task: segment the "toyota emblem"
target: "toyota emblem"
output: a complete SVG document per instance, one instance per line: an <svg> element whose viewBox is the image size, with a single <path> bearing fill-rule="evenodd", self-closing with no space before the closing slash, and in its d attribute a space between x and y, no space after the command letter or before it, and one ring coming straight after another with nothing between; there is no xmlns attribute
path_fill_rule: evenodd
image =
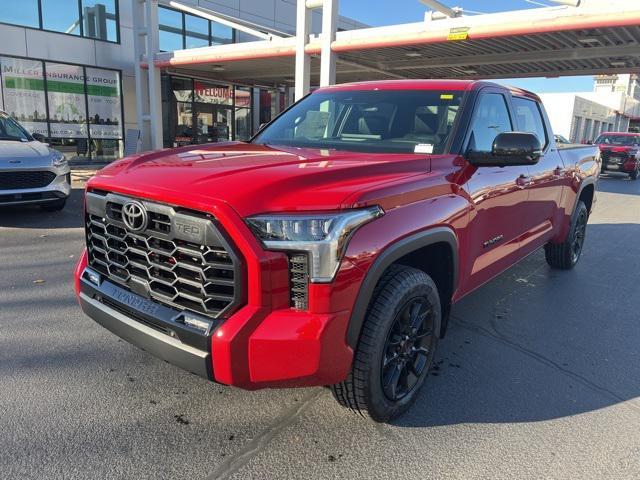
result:
<svg viewBox="0 0 640 480"><path fill-rule="evenodd" d="M139 232L146 229L148 221L148 217L146 209L143 204L137 201L131 201L124 204L122 208L122 218L125 225L130 231Z"/></svg>

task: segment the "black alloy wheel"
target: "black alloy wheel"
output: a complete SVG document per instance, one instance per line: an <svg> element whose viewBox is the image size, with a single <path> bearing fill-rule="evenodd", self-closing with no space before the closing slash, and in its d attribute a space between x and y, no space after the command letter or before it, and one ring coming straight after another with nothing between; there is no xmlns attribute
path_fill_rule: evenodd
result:
<svg viewBox="0 0 640 480"><path fill-rule="evenodd" d="M578 215L574 228L573 235L571 251L572 257L572 262L576 264L580 257L583 247L586 234L586 229L587 225L588 217L586 210L581 210Z"/></svg>
<svg viewBox="0 0 640 480"><path fill-rule="evenodd" d="M401 310L395 320L387 336L381 370L383 391L386 397L392 401L400 400L413 390L431 362L433 355L433 308L425 297L417 297L408 301Z"/></svg>

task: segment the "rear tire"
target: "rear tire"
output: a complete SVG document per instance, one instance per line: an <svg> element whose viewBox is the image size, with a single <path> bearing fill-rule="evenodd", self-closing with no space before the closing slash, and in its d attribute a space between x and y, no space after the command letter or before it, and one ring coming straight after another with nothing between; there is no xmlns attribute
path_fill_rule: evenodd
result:
<svg viewBox="0 0 640 480"><path fill-rule="evenodd" d="M372 296L355 354L352 369L346 380L331 387L335 399L342 405L362 415L366 414L376 422L387 422L406 412L412 405L425 381L434 358L441 328L441 306L437 287L431 278L421 270L400 265L394 265L387 270L378 284Z"/></svg>
<svg viewBox="0 0 640 480"><path fill-rule="evenodd" d="M46 203L41 205L41 209L45 211L50 212L60 211L65 208L66 202L66 197L65 199L61 199Z"/></svg>
<svg viewBox="0 0 640 480"><path fill-rule="evenodd" d="M588 219L588 211L585 203L579 200L573 215L570 228L564 243L558 244L548 243L545 247L545 255L547 263L553 268L567 270L572 269L579 261L583 248L586 232L586 227Z"/></svg>

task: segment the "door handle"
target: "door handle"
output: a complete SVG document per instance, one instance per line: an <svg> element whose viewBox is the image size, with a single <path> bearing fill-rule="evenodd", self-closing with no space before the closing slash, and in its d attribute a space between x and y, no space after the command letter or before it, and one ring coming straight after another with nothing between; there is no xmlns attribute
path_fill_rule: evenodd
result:
<svg viewBox="0 0 640 480"><path fill-rule="evenodd" d="M525 188L529 186L532 182L532 177L527 175L521 174L516 180L516 185L520 188Z"/></svg>

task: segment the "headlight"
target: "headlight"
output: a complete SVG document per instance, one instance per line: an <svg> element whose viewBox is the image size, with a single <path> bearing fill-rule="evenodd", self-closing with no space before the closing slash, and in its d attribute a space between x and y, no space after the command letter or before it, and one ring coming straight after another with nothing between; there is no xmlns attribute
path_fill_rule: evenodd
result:
<svg viewBox="0 0 640 480"><path fill-rule="evenodd" d="M61 152L53 150L51 154L52 161L52 165L55 167L62 167L67 165L67 161L63 154Z"/></svg>
<svg viewBox="0 0 640 480"><path fill-rule="evenodd" d="M270 250L307 252L310 260L310 280L316 283L329 282L334 278L351 235L356 229L366 223L383 215L384 211L379 206L371 208L332 213L303 215L301 214L264 215L248 218L247 223L260 241Z"/></svg>

